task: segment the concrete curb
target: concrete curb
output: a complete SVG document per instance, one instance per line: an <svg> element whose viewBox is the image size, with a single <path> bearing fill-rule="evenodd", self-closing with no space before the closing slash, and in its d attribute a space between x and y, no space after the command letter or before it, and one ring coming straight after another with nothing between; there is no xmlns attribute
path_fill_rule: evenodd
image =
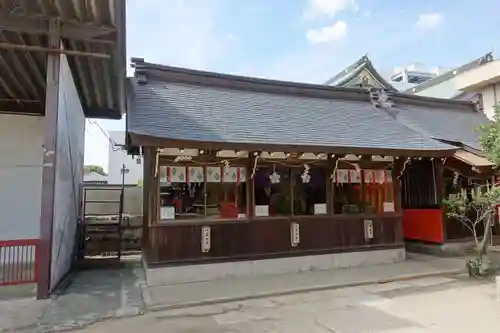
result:
<svg viewBox="0 0 500 333"><path fill-rule="evenodd" d="M248 300L272 297L284 296L303 293L316 291L329 290L378 284L384 284L394 282L399 282L432 277L453 276L465 273L465 269L451 270L434 272L409 275L403 275L388 279L370 280L348 283L343 283L323 285L318 285L302 288L287 289L275 291L271 291L248 295L215 298L169 304L159 305L148 305L151 301L149 291L145 288L146 297L143 296L146 304L146 311L155 312L167 310L181 309L202 306L238 302Z"/></svg>

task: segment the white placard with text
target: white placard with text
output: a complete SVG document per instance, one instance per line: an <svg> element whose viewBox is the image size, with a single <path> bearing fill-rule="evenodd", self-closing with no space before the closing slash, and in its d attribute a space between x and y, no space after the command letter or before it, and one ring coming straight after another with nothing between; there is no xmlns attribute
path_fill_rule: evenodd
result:
<svg viewBox="0 0 500 333"><path fill-rule="evenodd" d="M175 219L175 207L173 206L162 206L160 209L160 218L163 220L171 220Z"/></svg>
<svg viewBox="0 0 500 333"><path fill-rule="evenodd" d="M322 203L320 204L314 204L314 215L320 215L327 214L327 207L326 203Z"/></svg>
<svg viewBox="0 0 500 333"><path fill-rule="evenodd" d="M256 205L255 208L255 216L258 217L265 217L269 216L269 206L267 205Z"/></svg>

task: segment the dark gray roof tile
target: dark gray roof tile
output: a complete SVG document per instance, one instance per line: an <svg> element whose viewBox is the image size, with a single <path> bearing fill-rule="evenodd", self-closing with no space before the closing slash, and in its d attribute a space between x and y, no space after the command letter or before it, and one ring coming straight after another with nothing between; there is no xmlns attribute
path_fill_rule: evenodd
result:
<svg viewBox="0 0 500 333"><path fill-rule="evenodd" d="M459 143L463 144L475 149L480 149L479 140L479 135L476 129L489 121L484 114L474 111L471 106L470 111L462 108L453 108L435 107L431 108L414 105L404 105L396 104L390 111L400 123L430 138Z"/></svg>
<svg viewBox="0 0 500 333"><path fill-rule="evenodd" d="M431 139L400 124L388 114L374 107L370 101L307 97L290 94L280 94L176 82L165 80L151 79L145 84L132 83L134 94L128 116L128 132L135 134L178 140L230 143L265 144L297 146L340 147L409 150L451 150L452 146Z"/></svg>

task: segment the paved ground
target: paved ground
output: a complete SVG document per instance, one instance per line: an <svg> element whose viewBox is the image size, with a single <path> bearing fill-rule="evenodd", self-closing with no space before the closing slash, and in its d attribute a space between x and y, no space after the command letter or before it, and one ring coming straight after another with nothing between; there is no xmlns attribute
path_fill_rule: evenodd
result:
<svg viewBox="0 0 500 333"><path fill-rule="evenodd" d="M463 276L452 278L434 277L408 281L313 292L284 296L215 305L148 313L139 317L103 322L93 325L80 332L89 333L119 332L124 333L132 332L151 333L159 332L180 333L210 332L230 333L270 332L303 333L357 333L366 332L389 333L436 333L451 332L455 333L486 332L496 332L500 326L500 301L495 300L495 288L492 281L472 281Z"/></svg>
<svg viewBox="0 0 500 333"><path fill-rule="evenodd" d="M255 296L285 294L291 291L326 289L364 284L393 279L404 279L408 277L425 276L437 274L462 272L465 268L464 258L439 258L430 256L409 254L407 261L390 264L386 264L319 271L311 271L295 274L251 277L245 278L229 278L205 282L187 283L166 286L148 287L143 290L144 301L149 309L163 309L183 305L218 300L233 299L237 298L244 299Z"/></svg>
<svg viewBox="0 0 500 333"><path fill-rule="evenodd" d="M0 297L0 332L45 332L66 330L85 326L95 322L111 318L116 318L136 315L144 311L141 290L141 286L143 282L143 272L138 261L125 262L121 268L111 269L85 270L77 273L69 286L48 300L38 301L33 298L20 298L7 300Z"/></svg>
<svg viewBox="0 0 500 333"><path fill-rule="evenodd" d="M202 321L193 320L193 325L206 323L206 327L201 332L219 331L228 325L229 333L234 325L225 323L224 318L247 313L246 307L252 308L257 306L258 315L250 314L250 318L261 316L269 309L278 311L272 316L295 316L287 308L295 309L298 304L290 304L294 299L299 303L310 304L299 295L282 298L285 305L280 305L279 297L249 300L256 296L271 295L276 296L293 290L338 288L354 284L365 284L376 281L403 278L413 275L431 275L455 272L464 269L464 259L439 258L423 256L410 256L410 260L401 263L302 273L296 274L245 279L237 278L199 283L180 284L172 287L157 287L149 288L144 284L143 272L138 261L127 262L121 269L80 271L66 290L47 301L37 301L32 298L0 301L0 332L51 332L85 327L98 322L109 319L137 316L130 325L137 328L135 321L152 320L151 328L154 333L155 321L158 315L150 312L171 307L192 305L193 302L212 304L218 301L232 299L247 300L240 304L236 303L205 308L201 307L193 308L194 315L187 312L169 312L159 318L168 318L166 322L174 328L178 325L190 325L191 321L185 318L198 318ZM354 301L363 304L367 300L372 299L373 293L361 294L354 292L361 298ZM269 325L287 325L288 320L277 319ZM334 305L347 297L331 297ZM272 319L268 319L261 321L257 320L255 325L265 325ZM310 305L296 309L297 317ZM188 326L184 332L200 332L198 327L191 331ZM217 316L209 316L202 311L214 312ZM325 295L336 295L334 291L324 291ZM179 316L185 320L173 320L170 316ZM307 293L311 295L324 295L321 293ZM139 316L144 312L149 313L145 316ZM259 311L260 303L265 305ZM254 325L251 319L248 325Z"/></svg>

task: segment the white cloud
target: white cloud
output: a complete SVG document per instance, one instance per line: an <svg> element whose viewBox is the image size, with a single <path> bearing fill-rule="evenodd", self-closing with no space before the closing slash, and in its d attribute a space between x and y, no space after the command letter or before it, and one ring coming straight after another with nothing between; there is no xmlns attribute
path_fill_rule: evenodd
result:
<svg viewBox="0 0 500 333"><path fill-rule="evenodd" d="M347 9L351 9L355 11L359 11L359 7L356 0L309 0L308 5L304 13L304 18L309 19L315 19L325 17L332 18L340 12Z"/></svg>
<svg viewBox="0 0 500 333"><path fill-rule="evenodd" d="M418 20L415 25L417 29L428 30L436 28L441 24L443 20L443 16L439 13L425 13L420 15Z"/></svg>
<svg viewBox="0 0 500 333"><path fill-rule="evenodd" d="M210 1L202 0L169 0L167 6L165 0L128 0L127 5L127 58L136 57L143 57L145 61L177 66L209 70L213 70L213 64L221 60L238 41L238 35L219 30L216 25L220 17L224 0L214 0ZM85 154L85 163L101 165L106 168L108 163L108 140L96 125L87 124ZM112 121L98 121L104 131L115 130L125 130L124 121ZM133 71L129 69L128 74L131 75Z"/></svg>
<svg viewBox="0 0 500 333"><path fill-rule="evenodd" d="M306 34L306 37L310 43L324 43L335 42L341 40L346 36L347 32L347 24L343 21L339 21L334 24L330 26L323 27L319 29L309 29Z"/></svg>

